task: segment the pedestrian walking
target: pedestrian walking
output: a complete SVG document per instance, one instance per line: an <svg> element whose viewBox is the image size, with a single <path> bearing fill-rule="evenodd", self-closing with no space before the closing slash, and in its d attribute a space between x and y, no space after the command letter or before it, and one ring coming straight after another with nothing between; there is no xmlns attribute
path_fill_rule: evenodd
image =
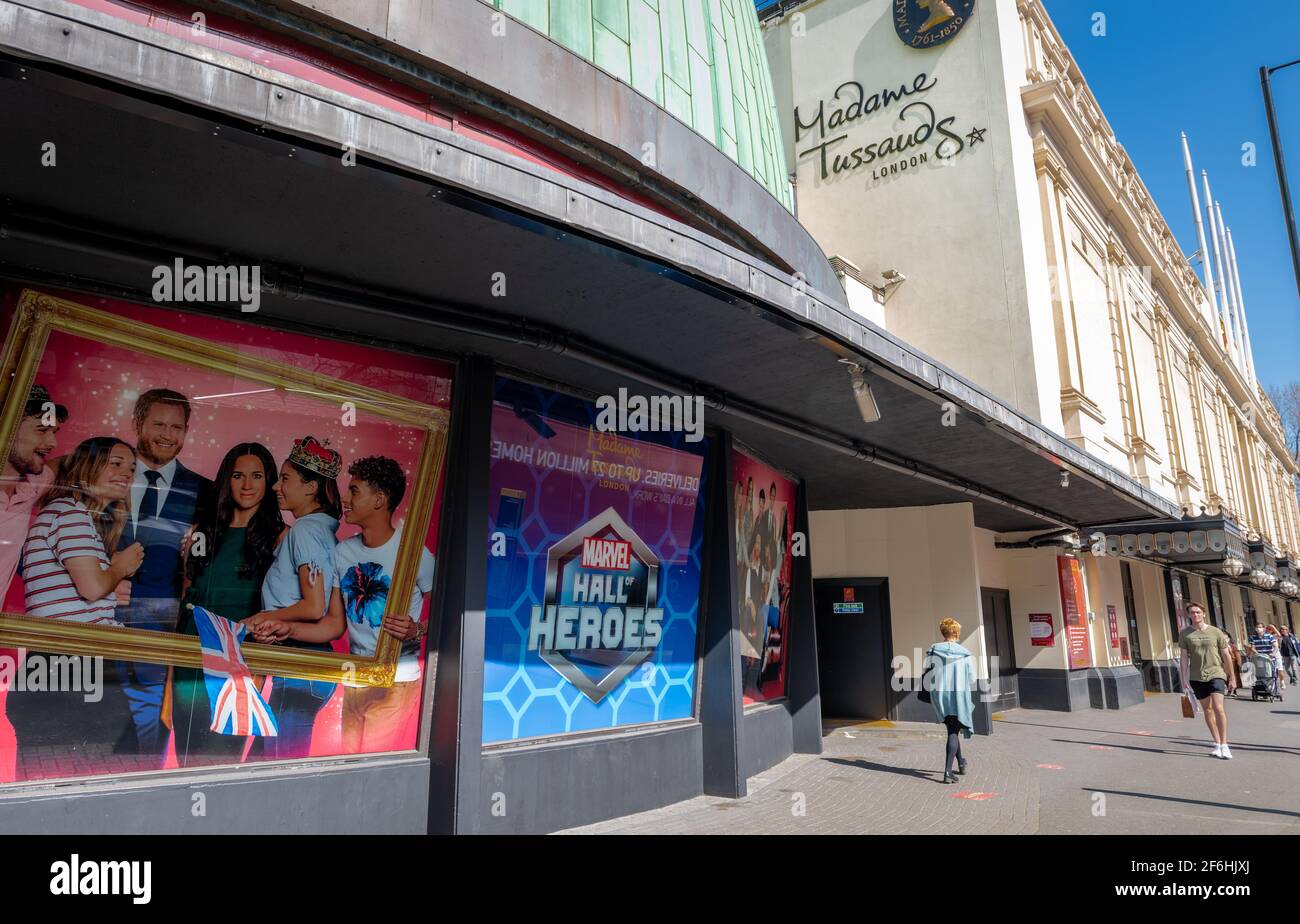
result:
<svg viewBox="0 0 1300 924"><path fill-rule="evenodd" d="M1285 667L1293 685L1300 682L1300 678L1297 677L1297 664L1300 660L1300 642L1287 626L1281 626L1280 631L1280 644Z"/></svg>
<svg viewBox="0 0 1300 924"><path fill-rule="evenodd" d="M1260 656L1272 659L1276 645L1276 639L1266 631L1266 626L1261 622L1257 622L1254 627L1254 632L1247 638L1247 646L1252 656Z"/></svg>
<svg viewBox="0 0 1300 924"><path fill-rule="evenodd" d="M1237 644L1230 633L1223 631L1228 640L1229 662L1224 665L1230 675L1228 685L1232 696L1236 698L1236 693L1241 687L1241 675L1242 655Z"/></svg>
<svg viewBox="0 0 1300 924"><path fill-rule="evenodd" d="M1228 743L1228 724L1223 702L1231 680L1226 665L1232 663L1228 637L1223 631L1208 623L1204 609L1199 603L1188 604L1187 614L1192 624L1181 633L1179 640L1184 695L1199 701L1214 744L1211 756L1224 759L1233 759Z"/></svg>
<svg viewBox="0 0 1300 924"><path fill-rule="evenodd" d="M938 626L944 641L929 647L926 656L926 668L923 678L923 689L927 691L937 721L947 728L943 784L956 783L956 775L964 775L967 771L967 761L961 751L960 737L970 738L973 728L971 687L973 660L971 653L957 641L961 634L961 624L951 618L945 618Z"/></svg>
<svg viewBox="0 0 1300 924"><path fill-rule="evenodd" d="M1284 655L1282 649L1280 632L1274 624L1268 624L1265 628L1265 633L1272 637L1274 643L1272 659L1281 690L1286 690L1286 675L1284 671Z"/></svg>

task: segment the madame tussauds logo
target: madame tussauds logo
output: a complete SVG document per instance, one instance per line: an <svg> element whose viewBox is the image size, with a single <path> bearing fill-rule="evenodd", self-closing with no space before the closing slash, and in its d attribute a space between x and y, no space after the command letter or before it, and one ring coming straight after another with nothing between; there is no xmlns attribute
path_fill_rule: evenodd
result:
<svg viewBox="0 0 1300 924"><path fill-rule="evenodd" d="M260 265L201 266L196 264L186 265L181 258L176 258L172 265L157 265L152 272L153 283L152 296L156 302L187 302L209 304L232 302L239 304L241 312L250 313L258 311L260 304Z"/></svg>
<svg viewBox="0 0 1300 924"><path fill-rule="evenodd" d="M975 0L893 0L892 17L897 35L903 42L911 47L921 49L935 47L952 39L969 20L974 10Z"/></svg>
<svg viewBox="0 0 1300 924"><path fill-rule="evenodd" d="M68 861L57 861L51 865L50 893L54 895L74 896L81 895L130 895L134 904L140 905L149 903L151 899L151 861L103 861L81 860L78 854L73 853Z"/></svg>
<svg viewBox="0 0 1300 924"><path fill-rule="evenodd" d="M531 607L528 648L575 686L593 703L599 703L656 650L662 638L663 608L659 606L659 560L654 553L611 507L554 544L548 552L544 604Z"/></svg>
<svg viewBox="0 0 1300 924"><path fill-rule="evenodd" d="M949 162L970 144L983 140L983 130L975 129L964 139L961 133L953 128L957 116L940 116L928 101L914 100L899 107L892 131L866 144L846 150L838 146L848 138L848 128L860 119L882 111L916 94L925 93L938 85L938 79L921 72L909 84L904 83L895 91L888 88L866 95L862 84L854 80L842 83L830 98L819 102L813 116L805 122L796 106L796 144L805 133L813 133L821 142L796 153L799 159L816 154L821 180L871 166L873 180L927 164L933 156L939 162ZM832 137L826 136L838 129L844 130Z"/></svg>

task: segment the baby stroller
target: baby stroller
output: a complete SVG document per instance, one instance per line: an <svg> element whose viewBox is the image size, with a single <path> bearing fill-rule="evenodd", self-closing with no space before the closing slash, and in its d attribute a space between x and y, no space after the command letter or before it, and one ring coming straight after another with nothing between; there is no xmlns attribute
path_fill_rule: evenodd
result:
<svg viewBox="0 0 1300 924"><path fill-rule="evenodd" d="M1282 701L1283 697L1280 684L1279 670L1271 657L1262 655L1258 655L1251 659L1255 678L1251 691L1252 702L1262 700L1269 702Z"/></svg>

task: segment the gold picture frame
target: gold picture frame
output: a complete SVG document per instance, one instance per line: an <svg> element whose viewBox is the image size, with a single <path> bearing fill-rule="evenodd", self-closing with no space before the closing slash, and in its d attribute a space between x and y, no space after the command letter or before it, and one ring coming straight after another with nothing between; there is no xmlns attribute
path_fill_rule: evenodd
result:
<svg viewBox="0 0 1300 924"><path fill-rule="evenodd" d="M0 358L0 381L8 385L0 412L0 444L8 454L51 332L61 332L204 370L225 373L280 390L353 403L357 411L423 430L405 522L426 525L425 529L403 530L388 600L390 608L410 599L434 502L443 473L450 414L445 409L279 363L181 333L157 327L34 290L22 290ZM170 632L73 623L0 611L0 645L59 654L106 657L194 668L203 667L198 638ZM401 644L387 633L379 633L375 655L366 657L246 642L242 647L245 661L253 673L312 680L341 681L371 686L393 685Z"/></svg>

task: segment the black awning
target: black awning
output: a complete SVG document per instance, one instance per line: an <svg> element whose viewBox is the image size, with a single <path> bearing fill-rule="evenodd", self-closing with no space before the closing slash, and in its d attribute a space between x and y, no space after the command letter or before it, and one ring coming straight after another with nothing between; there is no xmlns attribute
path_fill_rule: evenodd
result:
<svg viewBox="0 0 1300 924"><path fill-rule="evenodd" d="M521 214L482 197L361 158L356 167L344 167L335 148L254 129L232 117L94 81L28 61L23 72L0 66L0 105L10 143L0 147L1 265L10 277L148 299L152 266L182 255L192 262L238 260L263 264L281 283L262 298L262 316L441 352L489 354L505 365L602 395L639 379L646 394L672 390L705 395L712 403L705 422L727 427L773 462L804 477L814 509L972 503L976 525L1003 533L1173 514L1176 506L890 336L850 318L802 316L774 294L771 301L687 274L669 261L638 254L581 224L581 208L562 224L545 213ZM864 424L841 356L861 357L882 418ZM61 138L59 169L49 171L28 155L50 137ZM628 213L652 240L672 233L673 225L650 227L650 218ZM490 282L500 272L508 282L506 297L495 296ZM729 248L719 243L717 260L731 260Z"/></svg>
<svg viewBox="0 0 1300 924"><path fill-rule="evenodd" d="M1221 514L1196 517L1152 519L1100 525L1089 528L1084 537L1090 547L1107 555L1148 561L1172 567L1182 568L1290 597L1300 596L1296 563L1287 557L1279 557L1276 550L1269 542L1248 534L1233 518Z"/></svg>

